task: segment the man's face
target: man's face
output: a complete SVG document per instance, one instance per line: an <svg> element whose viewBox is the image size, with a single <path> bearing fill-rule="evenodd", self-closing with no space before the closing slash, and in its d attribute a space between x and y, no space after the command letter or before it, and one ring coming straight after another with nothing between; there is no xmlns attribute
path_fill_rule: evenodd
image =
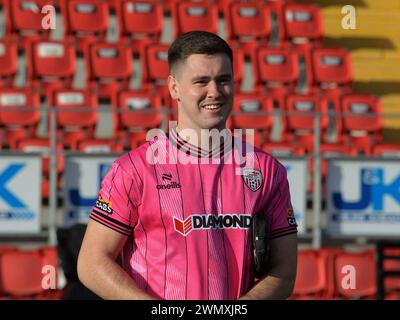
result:
<svg viewBox="0 0 400 320"><path fill-rule="evenodd" d="M225 122L231 111L233 98L233 76L231 63L228 56L224 54L207 55L203 54L193 54L188 57L184 63L177 65L173 76L169 76L169 87L172 98L178 101L178 124L181 129L187 128L200 129L221 129L225 128Z"/></svg>

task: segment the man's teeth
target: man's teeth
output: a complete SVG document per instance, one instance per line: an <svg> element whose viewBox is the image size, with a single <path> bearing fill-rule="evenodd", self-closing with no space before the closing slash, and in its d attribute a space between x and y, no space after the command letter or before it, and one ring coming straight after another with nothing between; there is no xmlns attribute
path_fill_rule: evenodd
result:
<svg viewBox="0 0 400 320"><path fill-rule="evenodd" d="M208 110L213 110L218 108L222 105L217 104L219 105L207 105L203 107Z"/></svg>

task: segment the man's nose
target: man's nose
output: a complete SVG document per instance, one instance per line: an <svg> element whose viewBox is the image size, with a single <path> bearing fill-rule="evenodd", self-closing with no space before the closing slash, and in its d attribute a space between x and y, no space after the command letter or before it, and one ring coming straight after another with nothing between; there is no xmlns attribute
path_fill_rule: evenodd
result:
<svg viewBox="0 0 400 320"><path fill-rule="evenodd" d="M208 98L215 98L221 96L221 88L216 81L210 81L208 85L208 90L207 94Z"/></svg>

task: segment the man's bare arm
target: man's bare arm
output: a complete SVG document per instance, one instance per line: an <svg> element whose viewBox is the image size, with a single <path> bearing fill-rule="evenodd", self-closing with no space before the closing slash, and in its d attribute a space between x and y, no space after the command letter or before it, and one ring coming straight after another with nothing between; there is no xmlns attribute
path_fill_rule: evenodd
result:
<svg viewBox="0 0 400 320"><path fill-rule="evenodd" d="M90 219L87 228L78 258L78 275L80 280L85 286L104 299L120 299L139 300L156 299L139 288L138 288L134 280L114 261L125 243L127 237Z"/></svg>
<svg viewBox="0 0 400 320"><path fill-rule="evenodd" d="M289 297L292 292L294 285L296 276L297 264L297 234L291 234L289 235L277 238L270 241L270 245L269 268L267 276L259 281L252 289L239 299L263 300L272 299L285 299Z"/></svg>

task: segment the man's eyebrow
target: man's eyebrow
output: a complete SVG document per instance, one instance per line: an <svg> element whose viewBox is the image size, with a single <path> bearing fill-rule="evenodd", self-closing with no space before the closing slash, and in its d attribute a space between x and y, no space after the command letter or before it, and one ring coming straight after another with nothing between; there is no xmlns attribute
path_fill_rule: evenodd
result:
<svg viewBox="0 0 400 320"><path fill-rule="evenodd" d="M211 78L208 76L194 76L192 79L192 81L204 80L208 80ZM230 79L232 78L232 74L221 74L216 77L216 79Z"/></svg>

